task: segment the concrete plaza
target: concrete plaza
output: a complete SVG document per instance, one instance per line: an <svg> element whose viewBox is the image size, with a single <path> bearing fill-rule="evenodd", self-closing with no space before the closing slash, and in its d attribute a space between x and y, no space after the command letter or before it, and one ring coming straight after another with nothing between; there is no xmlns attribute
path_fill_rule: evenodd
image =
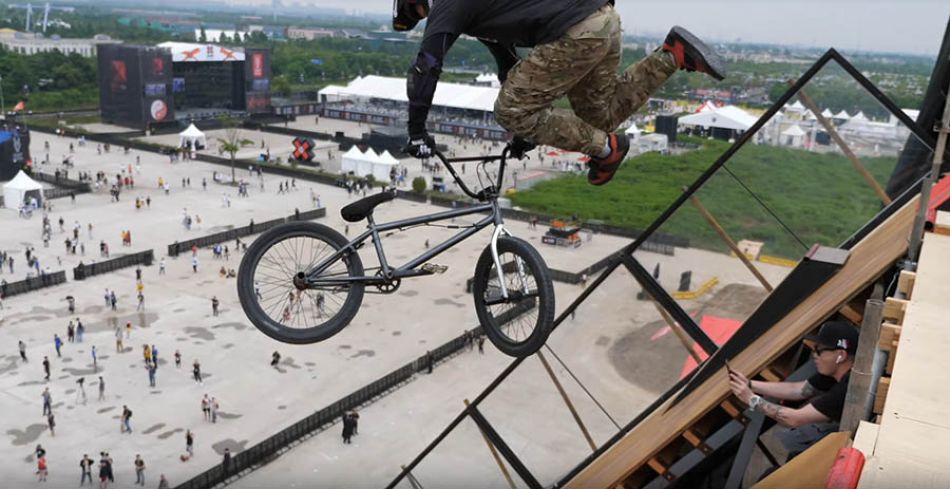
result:
<svg viewBox="0 0 950 489"><path fill-rule="evenodd" d="M167 273L160 276L158 264L143 268L145 309L136 312L135 272L132 267L79 282L71 280L71 267L97 259L100 239L108 243L113 257L153 248L161 261L167 244L312 208L311 190L329 210L322 223L344 231L338 209L352 200L343 189L297 180L296 191L277 195L278 177L264 174L264 188L242 168L237 177L250 180L250 198L238 198L233 188L214 184L210 175L228 168L190 160L171 164L166 156L135 151L127 155L117 148L99 155L94 141L76 149L71 177L79 171L112 175L133 172L136 184L113 203L106 190L52 201L53 240L43 248L40 213L23 220L12 209L0 212L6 232L0 235L0 247L15 257L15 272L5 267L1 278L11 282L27 276L24 247L33 246L43 269L69 269L69 283L5 299L0 334L1 429L8 441L0 445L0 469L9 488L35 484L33 449L38 442L48 451L50 488L77 485L79 458L108 450L115 460L117 487L132 487L134 454L146 460L146 485L155 485L161 472L175 485L220 462L225 447L236 453L419 356L477 324L465 283L490 235L482 232L435 259L450 268L444 275L405 281L394 295L368 295L354 321L338 335L317 345L293 346L272 341L252 327L238 304L234 279L220 278L219 267L237 268L241 255L231 246L230 260L215 260L209 250L199 250L199 271L193 273L189 255L167 259ZM463 399L474 397L510 360L487 343L485 355L465 352L364 410L355 444L343 447L336 429L324 432L236 484L240 487L306 487L325 483L375 488L389 480L461 410ZM619 270L551 338L550 345L614 419L623 424L653 400L662 388L629 380L640 366L619 364L611 350L632 335L663 329L651 304L632 299L638 288L627 272ZM533 468L550 481L589 450L538 362L532 358L485 406L485 414ZM469 436L445 449L447 463L469 453L482 460L468 473L450 463L420 468L417 476L424 483L483 481L487 487L503 484L480 436L469 426ZM551 268L575 271L622 247L628 240L599 234L579 249L556 248L539 243L546 226L531 229L527 223L507 222L513 233L536 245ZM663 262L662 283L674 284L682 270L716 270L721 284L756 284L734 257L695 250L677 250L676 257L648 254L644 265ZM419 254L426 240L436 243L454 231L428 227L384 237L388 259L399 262ZM568 376L563 366L554 366L599 444L616 428ZM425 204L395 201L378 208L377 219L382 221L442 210ZM669 334L642 346L646 350L662 342L674 353L649 368L676 372L687 355ZM59 358L53 347L54 333L66 340L67 322L78 317L88 329L83 343L66 343ZM52 162L76 140L34 133L32 145L39 160L44 142L49 141ZM158 346L160 363L156 387L150 388L141 352L144 344ZM56 437L50 435L42 411L41 392L49 386L56 416ZM217 424L203 420L199 402L206 392L222 405ZM77 221L86 256L66 254L63 243ZM581 292L581 288L556 282L558 312ZM133 410L132 434L120 434L118 418L124 404ZM134 325L121 353L116 351L113 326ZM196 434L195 457L183 463L185 429ZM104 305L104 290L115 290L119 299L117 312ZM197 384L191 379L191 363L200 360L205 383ZM777 283L788 269L766 266L763 272ZM52 363L51 381L45 383L41 361L47 355ZM26 342L29 363L19 361L17 340ZM184 214L201 217L189 231L181 223ZM135 210L134 197L151 198L150 208ZM360 253L367 268L377 263L369 248ZM69 315L64 297L75 296L78 312ZM132 231L132 247L119 244L122 230ZM274 350L284 356L278 369L268 366ZM98 375L106 381L105 400L98 400ZM85 377L86 402L76 391L79 377ZM221 300L220 316L211 314L211 297ZM157 187L159 177L171 183L169 195ZM177 370L171 357L179 349L183 366ZM703 306L701 300L684 303L691 311ZM97 367L92 366L91 345L99 352ZM350 223L350 237L364 226ZM694 276L696 285L710 277Z"/></svg>

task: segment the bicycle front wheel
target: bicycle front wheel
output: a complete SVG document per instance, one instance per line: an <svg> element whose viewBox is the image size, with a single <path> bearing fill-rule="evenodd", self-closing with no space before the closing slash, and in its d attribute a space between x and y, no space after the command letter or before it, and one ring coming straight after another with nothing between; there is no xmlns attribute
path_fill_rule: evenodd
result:
<svg viewBox="0 0 950 489"><path fill-rule="evenodd" d="M497 248L501 268L500 273L493 258L490 246L486 247L476 265L473 288L476 313L486 335L501 352L515 357L525 357L537 352L545 342L553 326L555 306L554 290L547 267L540 255L529 243L517 238L504 237L497 240ZM506 298L500 284L505 286Z"/></svg>
<svg viewBox="0 0 950 489"><path fill-rule="evenodd" d="M238 294L242 307L252 324L265 334L279 341L294 344L308 344L324 340L334 335L347 325L357 313L364 294L364 284L331 285L301 289L294 284L294 278L327 259L346 246L348 240L331 228L316 223L296 222L278 226L263 233L249 246L240 266L238 276ZM336 278L359 277L364 274L363 265L356 251L339 256L318 278Z"/></svg>

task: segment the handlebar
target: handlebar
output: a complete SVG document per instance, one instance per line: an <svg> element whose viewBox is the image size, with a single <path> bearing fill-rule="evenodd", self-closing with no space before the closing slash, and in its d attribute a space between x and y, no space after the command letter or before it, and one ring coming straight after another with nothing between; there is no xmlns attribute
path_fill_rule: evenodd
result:
<svg viewBox="0 0 950 489"><path fill-rule="evenodd" d="M448 170L463 192L470 197L483 202L489 198L489 193L497 193L501 189L506 163L510 150L510 145L506 145L500 154L494 155L448 158L440 151L435 149L433 153L442 163ZM476 193L471 191L457 173L452 165L454 163L472 162L473 161L483 162L496 161L500 161L498 175L497 179L489 189L484 189ZM485 191L491 189L490 192Z"/></svg>

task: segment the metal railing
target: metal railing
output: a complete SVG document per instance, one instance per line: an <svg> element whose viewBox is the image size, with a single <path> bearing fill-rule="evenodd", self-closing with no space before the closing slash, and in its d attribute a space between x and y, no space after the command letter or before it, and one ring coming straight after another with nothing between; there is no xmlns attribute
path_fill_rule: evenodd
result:
<svg viewBox="0 0 950 489"><path fill-rule="evenodd" d="M0 296L4 298L15 295L22 294L36 290L61 284L66 282L66 272L61 270L57 272L42 274L36 277L31 277L21 281L6 283L0 281Z"/></svg>
<svg viewBox="0 0 950 489"><path fill-rule="evenodd" d="M326 215L326 208L319 208L313 210L301 212L284 218L280 218L224 231L181 242L176 242L167 246L167 255L173 257L189 250L194 246L200 248L211 246L222 243L242 237L260 233L281 224L294 221L306 221L321 218Z"/></svg>
<svg viewBox="0 0 950 489"><path fill-rule="evenodd" d="M150 248L149 250L102 261L87 264L80 262L80 264L73 268L73 274L74 280L83 280L89 277L114 271L119 269L142 264L150 266L154 259L154 252Z"/></svg>

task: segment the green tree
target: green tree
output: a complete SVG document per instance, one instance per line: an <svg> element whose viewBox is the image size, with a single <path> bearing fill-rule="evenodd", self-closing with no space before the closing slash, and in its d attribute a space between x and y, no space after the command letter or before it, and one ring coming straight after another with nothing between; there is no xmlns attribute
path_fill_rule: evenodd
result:
<svg viewBox="0 0 950 489"><path fill-rule="evenodd" d="M425 191L427 186L427 182L426 182L425 178L420 176L421 177L415 177L412 181L412 187L413 191L417 193L421 193Z"/></svg>
<svg viewBox="0 0 950 489"><path fill-rule="evenodd" d="M243 147L249 146L253 145L253 141L242 137L239 129L235 121L228 119L224 121L225 129L225 138L217 138L222 150L230 155L231 169L231 181L233 184L236 180L235 173L235 154Z"/></svg>

